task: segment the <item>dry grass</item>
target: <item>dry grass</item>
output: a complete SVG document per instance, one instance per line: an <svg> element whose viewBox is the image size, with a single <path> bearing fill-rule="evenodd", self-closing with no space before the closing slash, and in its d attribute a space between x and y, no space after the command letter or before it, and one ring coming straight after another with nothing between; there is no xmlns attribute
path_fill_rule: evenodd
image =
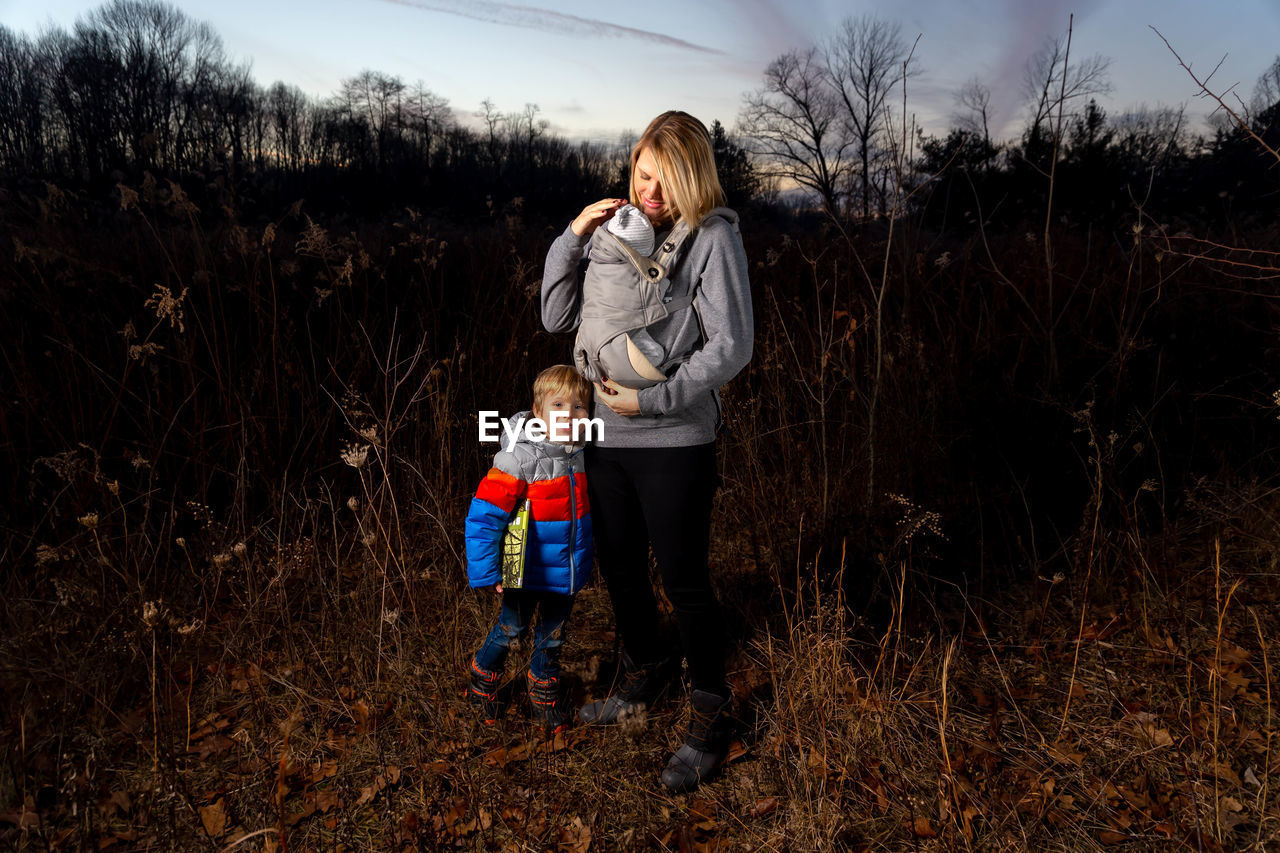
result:
<svg viewBox="0 0 1280 853"><path fill-rule="evenodd" d="M383 848L537 850L618 849L828 850L857 849L1089 850L1121 844L1147 849L1268 849L1280 840L1271 743L1272 638L1277 634L1273 559L1246 544L1214 549L1205 532L1187 531L1173 578L1147 577L1137 597L1084 598L1070 583L1051 591L1047 608L1034 587L1014 588L993 601L960 597L967 611L957 631L929 624L907 590L925 579L904 576L894 618L881 626L854 625L837 591L814 594L810 577L776 629L761 632L732 659L742 737L723 776L690 797L667 797L655 781L682 723L680 702L666 701L630 730L581 728L548 742L516 706L496 730L479 725L462 697L466 659L485 630L495 602L441 573L414 610L376 610L384 595L379 561L360 549L336 560L322 551L255 555L244 560L243 573L272 578L255 604L195 626L165 609L131 614L125 645L99 653L94 665L137 675L124 686L72 668L60 653L33 660L11 707L6 786L20 810L24 800L37 816L4 836L19 848L115 842L123 848L221 849L244 837L243 849ZM594 585L580 599L565 667L577 699L603 692L613 653L606 595ZM1245 531L1274 524L1274 501L1268 513L1234 507ZM739 571L722 565L721 588L733 608ZM33 652L19 632L6 642L6 659ZM308 615L303 587L323 589ZM359 524L346 520L347 538L359 537Z"/></svg>

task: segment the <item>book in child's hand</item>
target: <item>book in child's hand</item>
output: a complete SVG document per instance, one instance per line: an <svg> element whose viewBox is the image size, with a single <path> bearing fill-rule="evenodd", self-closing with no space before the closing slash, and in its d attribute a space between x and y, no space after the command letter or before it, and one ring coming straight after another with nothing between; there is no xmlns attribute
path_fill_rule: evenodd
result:
<svg viewBox="0 0 1280 853"><path fill-rule="evenodd" d="M526 555L526 548L530 517L530 502L525 498L517 508L513 517L509 522L503 537L501 551L502 585L507 589L517 589L522 587L523 583Z"/></svg>

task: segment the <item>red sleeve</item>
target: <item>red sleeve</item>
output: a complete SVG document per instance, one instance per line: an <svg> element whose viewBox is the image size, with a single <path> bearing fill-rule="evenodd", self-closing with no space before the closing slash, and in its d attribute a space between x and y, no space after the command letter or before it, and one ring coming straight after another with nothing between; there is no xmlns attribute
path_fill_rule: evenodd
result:
<svg viewBox="0 0 1280 853"><path fill-rule="evenodd" d="M508 514L514 510L518 501L524 496L527 490L527 483L493 466L489 471L478 487L475 497L490 503Z"/></svg>

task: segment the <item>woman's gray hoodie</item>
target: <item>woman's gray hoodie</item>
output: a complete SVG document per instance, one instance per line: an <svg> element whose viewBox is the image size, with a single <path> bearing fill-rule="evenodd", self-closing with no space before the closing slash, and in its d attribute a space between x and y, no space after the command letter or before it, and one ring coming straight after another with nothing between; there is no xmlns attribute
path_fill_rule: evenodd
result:
<svg viewBox="0 0 1280 853"><path fill-rule="evenodd" d="M666 353L693 353L667 380L638 392L640 415L628 418L615 414L598 398L593 415L603 421L603 436L594 443L604 447L658 447L698 445L713 441L720 417L719 390L750 361L753 345L753 322L747 259L740 236L728 221L717 216L707 218L688 240L683 254L670 278L673 298L695 291L695 310L681 311L646 328ZM592 238L576 236L568 227L548 249L541 292L542 322L549 332L572 332L581 319L582 271L580 265ZM667 235L659 233L657 239L660 245Z"/></svg>

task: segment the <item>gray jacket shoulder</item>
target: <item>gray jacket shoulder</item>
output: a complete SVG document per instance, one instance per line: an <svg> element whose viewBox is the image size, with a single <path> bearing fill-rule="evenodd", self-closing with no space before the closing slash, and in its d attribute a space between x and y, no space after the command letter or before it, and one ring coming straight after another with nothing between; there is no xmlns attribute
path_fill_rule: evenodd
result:
<svg viewBox="0 0 1280 853"><path fill-rule="evenodd" d="M738 215L733 211L727 208L716 208L703 220L698 232L705 232L710 239L715 242L730 240L741 240Z"/></svg>
<svg viewBox="0 0 1280 853"><path fill-rule="evenodd" d="M557 448L549 448L545 443L537 443L521 439L508 451L499 451L494 460L494 467L518 479L528 482L534 482L548 480L573 472L580 472L584 470L581 453L570 455L562 452Z"/></svg>

